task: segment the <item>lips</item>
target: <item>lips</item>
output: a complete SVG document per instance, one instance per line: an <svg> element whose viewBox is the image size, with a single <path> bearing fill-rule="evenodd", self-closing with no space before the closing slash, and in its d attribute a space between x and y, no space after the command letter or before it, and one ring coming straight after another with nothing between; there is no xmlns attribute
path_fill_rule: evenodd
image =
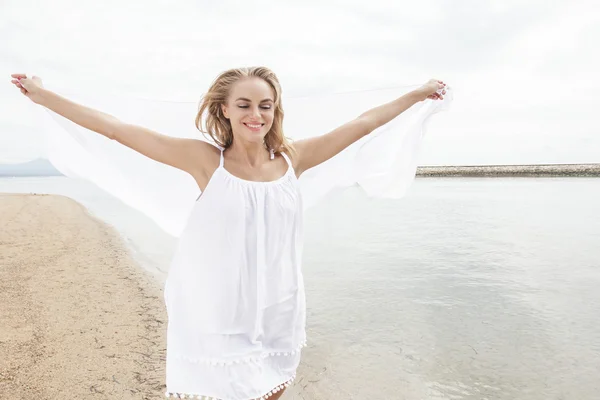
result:
<svg viewBox="0 0 600 400"><path fill-rule="evenodd" d="M265 125L262 123L244 123L244 125L250 129L250 130L254 131L258 131Z"/></svg>

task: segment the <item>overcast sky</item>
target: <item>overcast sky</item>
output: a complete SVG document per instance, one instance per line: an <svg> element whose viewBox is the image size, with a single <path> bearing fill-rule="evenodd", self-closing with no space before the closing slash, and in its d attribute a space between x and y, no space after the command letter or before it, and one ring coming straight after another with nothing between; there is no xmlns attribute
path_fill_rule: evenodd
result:
<svg viewBox="0 0 600 400"><path fill-rule="evenodd" d="M265 65L277 72L287 96L336 91L360 90L426 82L430 78L442 79L456 90L451 111L433 116L420 164L425 165L461 164L570 163L600 162L600 134L597 122L600 60L600 8L597 1L452 1L326 0L297 2L269 1L116 1L89 2L57 0L50 2L3 0L0 5L0 72L4 78L0 87L0 162L16 162L43 156L42 127L31 117L33 105L10 84L10 73L21 72L42 76L46 86L68 97L68 93L106 91L156 99L197 102L219 71L238 66Z"/></svg>

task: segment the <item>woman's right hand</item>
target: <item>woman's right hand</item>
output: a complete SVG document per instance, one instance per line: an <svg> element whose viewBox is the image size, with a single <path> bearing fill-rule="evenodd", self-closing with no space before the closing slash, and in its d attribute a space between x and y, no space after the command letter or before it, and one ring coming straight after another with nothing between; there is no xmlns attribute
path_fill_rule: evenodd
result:
<svg viewBox="0 0 600 400"><path fill-rule="evenodd" d="M12 79L11 81L15 86L19 88L22 93L35 103L39 103L41 97L41 93L44 87L41 78L34 76L30 78L27 78L26 74L11 74Z"/></svg>

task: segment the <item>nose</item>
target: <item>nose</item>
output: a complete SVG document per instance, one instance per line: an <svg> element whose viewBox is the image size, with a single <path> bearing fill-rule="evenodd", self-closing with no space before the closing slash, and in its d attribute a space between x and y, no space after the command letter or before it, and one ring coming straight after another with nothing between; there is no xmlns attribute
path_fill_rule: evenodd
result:
<svg viewBox="0 0 600 400"><path fill-rule="evenodd" d="M253 118L260 119L261 115L260 111L258 107L253 107L252 109L252 113L251 113Z"/></svg>

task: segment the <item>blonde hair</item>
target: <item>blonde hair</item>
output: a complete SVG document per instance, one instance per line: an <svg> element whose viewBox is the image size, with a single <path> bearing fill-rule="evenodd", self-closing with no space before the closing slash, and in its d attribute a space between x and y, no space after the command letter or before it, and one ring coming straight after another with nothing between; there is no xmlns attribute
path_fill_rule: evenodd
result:
<svg viewBox="0 0 600 400"><path fill-rule="evenodd" d="M264 141L266 148L278 152L284 151L295 154L296 152L290 139L283 135L283 121L284 113L281 98L281 87L275 73L266 67L245 67L231 69L223 72L217 77L201 100L195 122L196 127L205 137L210 136L215 143L224 148L228 148L233 143L233 132L230 121L223 114L221 105L226 104L232 85L242 78L257 77L263 79L272 89L274 93L274 117L272 127L266 135ZM206 113L206 119L202 119Z"/></svg>

